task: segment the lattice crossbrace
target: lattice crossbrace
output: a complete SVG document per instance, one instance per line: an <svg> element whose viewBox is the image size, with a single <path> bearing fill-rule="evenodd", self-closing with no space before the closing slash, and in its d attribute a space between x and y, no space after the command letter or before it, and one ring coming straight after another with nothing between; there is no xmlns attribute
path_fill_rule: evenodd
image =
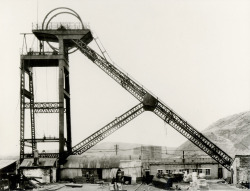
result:
<svg viewBox="0 0 250 191"><path fill-rule="evenodd" d="M192 142L209 155L226 168L230 171L230 166L232 162L232 158L210 141L204 136L200 133L172 110L167 107L164 103L157 99L148 91L140 85L133 80L127 75L109 62L80 40L72 40L83 54L89 58L93 62L119 84L129 92L137 99L144 104L144 99L147 95L156 99L157 107L152 110L154 113L166 122ZM80 144L75 147L73 153L78 155L77 148L81 147L83 152L85 151L95 144L98 139L90 136L90 137L81 142ZM110 134L109 133L99 132L100 133L98 138L101 140ZM89 143L84 144L85 141ZM78 152L81 154L82 152Z"/></svg>
<svg viewBox="0 0 250 191"><path fill-rule="evenodd" d="M154 112L155 114L165 121L184 136L192 142L202 150L222 165L229 170L230 170L230 166L232 162L232 158L229 156L217 146L214 144L189 124L185 121L184 121L177 115L172 111L170 110L160 102L159 102L157 107Z"/></svg>
<svg viewBox="0 0 250 191"><path fill-rule="evenodd" d="M59 153L39 153L39 158L59 158ZM33 158L33 154L24 154L24 158Z"/></svg>
<svg viewBox="0 0 250 191"><path fill-rule="evenodd" d="M141 103L131 109L108 124L101 129L97 131L87 138L72 148L73 155L74 154L81 154L86 151L93 146L111 134L116 131L120 128L139 115L144 111L143 106Z"/></svg>
<svg viewBox="0 0 250 191"><path fill-rule="evenodd" d="M97 53L80 40L73 40L73 42L77 45L81 52L91 60L106 73L111 77L118 83L134 96L134 97L140 101L143 101L143 98L146 93L147 93L143 88L142 86L141 86L130 78L129 76L121 71L116 67L110 63L104 58L102 57Z"/></svg>
<svg viewBox="0 0 250 191"><path fill-rule="evenodd" d="M63 108L62 103L58 102L35 102L34 105L34 112L37 113L59 113L60 109ZM30 103L25 103L25 109L30 109L31 106ZM66 108L64 108L64 112L66 112Z"/></svg>

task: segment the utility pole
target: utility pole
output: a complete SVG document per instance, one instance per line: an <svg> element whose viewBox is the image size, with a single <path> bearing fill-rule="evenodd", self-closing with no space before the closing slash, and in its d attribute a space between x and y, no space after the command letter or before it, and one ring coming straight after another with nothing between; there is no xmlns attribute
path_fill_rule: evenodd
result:
<svg viewBox="0 0 250 191"><path fill-rule="evenodd" d="M141 157L140 157L142 161L142 144L141 146Z"/></svg>
<svg viewBox="0 0 250 191"><path fill-rule="evenodd" d="M184 153L184 149L183 151L182 160L184 164L185 162Z"/></svg>
<svg viewBox="0 0 250 191"><path fill-rule="evenodd" d="M117 155L119 147L119 145L115 144L117 145L113 145L115 146L115 150L116 154Z"/></svg>

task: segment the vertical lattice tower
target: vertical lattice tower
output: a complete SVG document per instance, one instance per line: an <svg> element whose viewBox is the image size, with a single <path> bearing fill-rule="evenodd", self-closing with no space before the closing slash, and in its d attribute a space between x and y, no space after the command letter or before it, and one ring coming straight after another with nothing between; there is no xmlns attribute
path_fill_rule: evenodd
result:
<svg viewBox="0 0 250 191"><path fill-rule="evenodd" d="M72 153L71 123L70 106L70 92L69 69L69 64L68 55L76 50L74 47L75 46L70 39L76 39L84 41L87 44L91 42L93 38L90 30L85 27L77 13L68 8L56 8L47 14L41 26L37 24L32 31L40 43L40 51L30 51L21 55L21 66L20 105L20 157L21 161L25 158L32 158L39 142L58 142L58 153L39 153L40 157L53 158L59 158L59 162L62 162L68 154ZM58 98L59 102L35 102L34 97L33 84L34 86L32 67L57 67L59 72L58 81ZM35 124L35 113L58 113L59 117L59 130L57 138L36 137ZM56 16L63 13L68 13L78 18L79 23L51 23L51 20ZM25 109L30 109L31 131L31 138L25 138L25 115ZM26 143L31 143L32 153L27 153L25 150ZM51 47L51 51L45 52L43 48L46 42ZM70 10L72 12L60 12L51 16L51 13L62 9ZM29 87L24 87L27 84L25 75L28 75ZM58 43L58 48L51 44L52 43ZM64 130L66 126L67 136L66 138ZM66 144L67 151L63 150Z"/></svg>

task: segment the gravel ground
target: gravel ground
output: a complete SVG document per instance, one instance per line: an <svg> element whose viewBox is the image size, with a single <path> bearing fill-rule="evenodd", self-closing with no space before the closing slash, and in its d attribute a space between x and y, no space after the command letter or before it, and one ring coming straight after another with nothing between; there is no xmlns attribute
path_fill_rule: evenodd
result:
<svg viewBox="0 0 250 191"><path fill-rule="evenodd" d="M45 185L41 188L37 189L37 191L52 191L56 190L63 191L69 190L70 191L108 191L112 190L113 186L108 183L103 184L105 185L93 184L80 184L78 185L82 187L74 187L66 186L70 184L77 186L76 185L78 184L66 183L58 183L54 184ZM163 191L163 189L157 188L152 185L146 185L136 184L134 185L123 185L123 190L132 191ZM239 191L243 189L236 188L236 186L223 183L214 181L208 182L210 191L217 190L225 191L230 190L234 190ZM174 183L173 185L174 189L176 185L182 190L194 191L198 190L196 189L189 188L189 183Z"/></svg>

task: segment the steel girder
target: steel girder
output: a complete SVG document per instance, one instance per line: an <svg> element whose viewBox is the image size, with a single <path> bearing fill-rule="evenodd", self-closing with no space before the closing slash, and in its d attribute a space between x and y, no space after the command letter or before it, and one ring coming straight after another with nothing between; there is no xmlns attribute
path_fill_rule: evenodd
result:
<svg viewBox="0 0 250 191"><path fill-rule="evenodd" d="M34 105L34 112L37 113L59 113L59 109L62 108L62 104L59 102L35 102ZM25 103L24 107L26 108L24 109L29 109L31 108L31 104L29 103ZM66 108L64 108L64 112L66 112Z"/></svg>
<svg viewBox="0 0 250 191"><path fill-rule="evenodd" d="M34 104L33 85L33 75L32 70L24 66L24 62L22 60L21 63L21 73L20 78L21 76L20 87L20 158L21 160L24 159L24 152L25 142L24 137L25 117L25 97L29 99L29 104L31 123L31 142L32 154L33 154L36 148L35 133L35 123L34 108ZM25 73L27 73L29 77L29 91L25 89Z"/></svg>
<svg viewBox="0 0 250 191"><path fill-rule="evenodd" d="M231 164L233 161L231 157L229 156L222 150L194 128L188 123L187 122L182 120L177 114L170 110L166 107L160 102L159 101L158 105L154 111L154 113L162 119L176 130L206 153L211 157L221 164L223 166L229 170L230 170Z"/></svg>
<svg viewBox="0 0 250 191"><path fill-rule="evenodd" d="M73 41L82 53L86 56L91 60L106 73L124 88L129 92L137 99L142 102L143 100L144 95L147 93L140 85L133 80L127 75L125 74L113 65L110 63L104 58L98 54L93 50L90 47L86 46L84 42L80 40L73 40Z"/></svg>
<svg viewBox="0 0 250 191"><path fill-rule="evenodd" d="M94 133L72 148L72 154L78 155L81 154L86 151L111 134L119 129L130 121L137 117L138 116L144 111L143 105L144 104L140 103L120 116L99 130Z"/></svg>
<svg viewBox="0 0 250 191"><path fill-rule="evenodd" d="M39 158L59 158L59 153L39 153ZM33 158L33 155L31 154L24 154L24 158Z"/></svg>
<svg viewBox="0 0 250 191"><path fill-rule="evenodd" d="M30 99L30 109L31 125L31 134L32 142L31 140L32 146L32 152L34 155L34 152L36 149L37 148L35 138L35 121L34 106L33 85L33 74L31 70L29 73L29 86L30 94L32 95Z"/></svg>
<svg viewBox="0 0 250 191"><path fill-rule="evenodd" d="M25 113L24 107L25 99L24 91L25 89L25 74L24 65L22 61L21 63L21 68L20 79L21 77L20 84L20 158L21 160L24 159L24 148L25 144L24 139L24 129Z"/></svg>
<svg viewBox="0 0 250 191"><path fill-rule="evenodd" d="M176 130L192 142L202 150L210 156L227 169L230 170L230 167L233 161L231 157L228 155L221 149L204 136L203 134L199 132L176 113L165 104L140 85L133 80L131 78L109 62L80 40L72 40L82 53L112 78L130 93L143 104L143 108L153 112ZM79 154L83 153L86 149L79 148L77 153L73 151L73 154ZM87 142L85 147L89 148L96 144L95 142L91 142L91 144ZM88 138L81 142L84 143ZM102 134L99 135L102 136Z"/></svg>

